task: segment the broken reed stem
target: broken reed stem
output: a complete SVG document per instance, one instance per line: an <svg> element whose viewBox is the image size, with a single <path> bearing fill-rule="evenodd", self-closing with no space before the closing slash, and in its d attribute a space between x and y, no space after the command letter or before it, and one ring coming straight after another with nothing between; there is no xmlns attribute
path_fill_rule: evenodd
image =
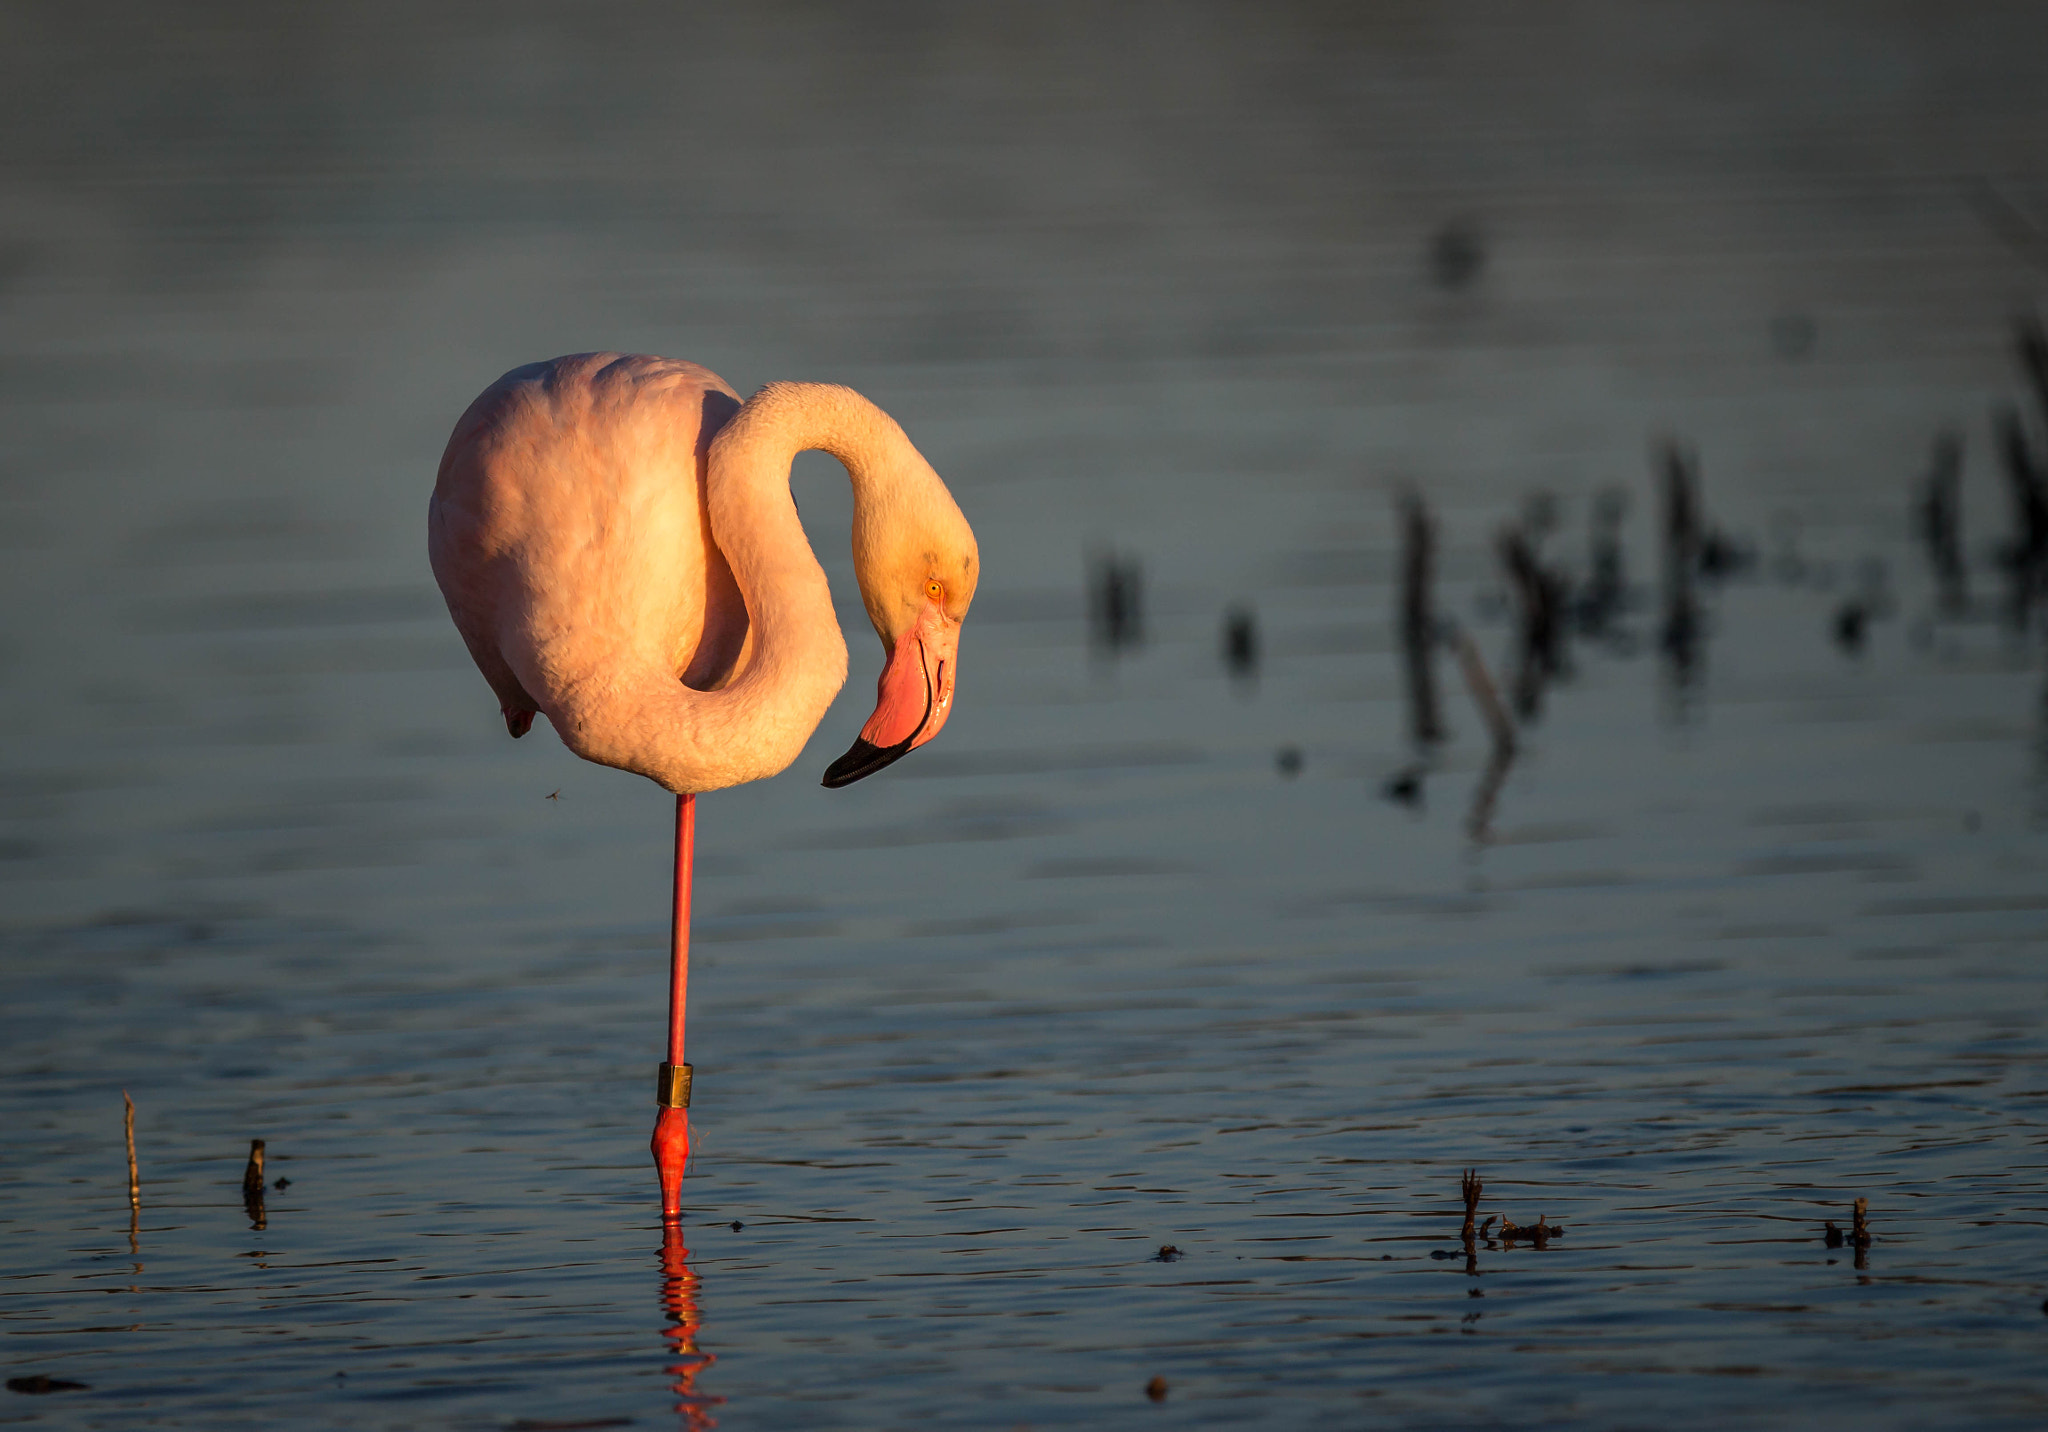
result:
<svg viewBox="0 0 2048 1432"><path fill-rule="evenodd" d="M1853 1223L1850 1237L1853 1245L1859 1248L1867 1247L1871 1241L1867 1220L1868 1202L1867 1197L1860 1197L1855 1200L1853 1207Z"/></svg>
<svg viewBox="0 0 2048 1432"><path fill-rule="evenodd" d="M124 1089L124 1126L131 1212L139 1211L139 1178L134 1129L135 1114L133 1101Z"/></svg>
<svg viewBox="0 0 2048 1432"><path fill-rule="evenodd" d="M1464 1215L1461 1237L1468 1245L1474 1240L1476 1210L1484 1187L1475 1169L1466 1169L1462 1175L1461 1188L1464 1205Z"/></svg>
<svg viewBox="0 0 2048 1432"><path fill-rule="evenodd" d="M1502 702L1497 689L1475 644L1462 628L1453 635L1461 671L1473 698L1487 724L1497 760L1512 757L1516 747L1513 721Z"/></svg>
<svg viewBox="0 0 2048 1432"><path fill-rule="evenodd" d="M1959 612L1967 606L1967 569L1962 545L1961 512L1962 435L1949 427L1936 436L1929 473L1923 483L1917 511L1919 527L1940 587L1942 604L1948 611Z"/></svg>
<svg viewBox="0 0 2048 1432"><path fill-rule="evenodd" d="M1519 619L1519 666L1515 682L1516 710L1525 717L1537 714L1545 683L1564 676L1567 664L1562 640L1570 585L1564 577L1543 567L1529 527L1525 524L1506 525L1497 536L1497 552L1514 591Z"/></svg>
<svg viewBox="0 0 2048 1432"><path fill-rule="evenodd" d="M1690 667L1699 627L1699 612L1694 598L1693 579L1700 561L1704 525L1701 519L1696 474L1690 455L1674 440L1665 441L1660 455L1664 476L1664 619L1661 644L1683 670Z"/></svg>
<svg viewBox="0 0 2048 1432"><path fill-rule="evenodd" d="M263 1230L267 1223L264 1199L266 1183L264 1171L265 1145L262 1139L252 1139L248 1162L245 1168L242 1185L245 1210L254 1229Z"/></svg>
<svg viewBox="0 0 2048 1432"><path fill-rule="evenodd" d="M124 1128L129 1186L130 1223L128 1233L131 1257L139 1257L139 1173L134 1134L134 1104L125 1088L123 1092L124 1112Z"/></svg>
<svg viewBox="0 0 2048 1432"><path fill-rule="evenodd" d="M1426 746L1440 742L1444 736L1434 672L1437 626L1431 598L1434 562L1434 527L1427 508L1418 495L1409 492L1400 499L1403 540L1403 573L1400 624L1410 701L1411 735L1416 744Z"/></svg>

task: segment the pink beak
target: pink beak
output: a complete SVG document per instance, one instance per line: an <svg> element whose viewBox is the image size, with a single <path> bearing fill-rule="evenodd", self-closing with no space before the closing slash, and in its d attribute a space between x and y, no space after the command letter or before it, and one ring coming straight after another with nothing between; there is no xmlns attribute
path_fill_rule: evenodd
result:
<svg viewBox="0 0 2048 1432"><path fill-rule="evenodd" d="M959 626L946 620L936 603L930 603L892 649L878 680L878 705L851 748L828 767L821 783L828 788L840 788L876 772L936 736L948 718L952 705Z"/></svg>

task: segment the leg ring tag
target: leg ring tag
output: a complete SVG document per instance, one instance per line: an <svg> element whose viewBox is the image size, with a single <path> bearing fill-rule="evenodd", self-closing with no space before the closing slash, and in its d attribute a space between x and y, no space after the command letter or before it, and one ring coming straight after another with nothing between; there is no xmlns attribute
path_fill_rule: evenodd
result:
<svg viewBox="0 0 2048 1432"><path fill-rule="evenodd" d="M689 1063L675 1064L664 1062L658 1066L656 1101L659 1107L685 1109L690 1108L693 1077L693 1068Z"/></svg>

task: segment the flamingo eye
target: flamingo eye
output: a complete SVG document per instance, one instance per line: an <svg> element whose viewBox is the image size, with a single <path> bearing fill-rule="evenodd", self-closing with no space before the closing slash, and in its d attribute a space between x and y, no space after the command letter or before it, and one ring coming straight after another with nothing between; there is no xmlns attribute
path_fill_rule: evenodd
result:
<svg viewBox="0 0 2048 1432"><path fill-rule="evenodd" d="M937 599L943 595L943 588L940 582L933 580L927 583L927 592L930 597Z"/></svg>

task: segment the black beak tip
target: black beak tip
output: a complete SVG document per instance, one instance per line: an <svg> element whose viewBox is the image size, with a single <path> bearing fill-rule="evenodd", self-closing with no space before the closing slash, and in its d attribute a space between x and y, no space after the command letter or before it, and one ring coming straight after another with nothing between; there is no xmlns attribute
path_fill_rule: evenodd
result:
<svg viewBox="0 0 2048 1432"><path fill-rule="evenodd" d="M826 788L837 789L851 784L888 766L907 752L910 742L887 748L878 747L863 739L857 738L852 747L828 767L823 776L822 785Z"/></svg>

